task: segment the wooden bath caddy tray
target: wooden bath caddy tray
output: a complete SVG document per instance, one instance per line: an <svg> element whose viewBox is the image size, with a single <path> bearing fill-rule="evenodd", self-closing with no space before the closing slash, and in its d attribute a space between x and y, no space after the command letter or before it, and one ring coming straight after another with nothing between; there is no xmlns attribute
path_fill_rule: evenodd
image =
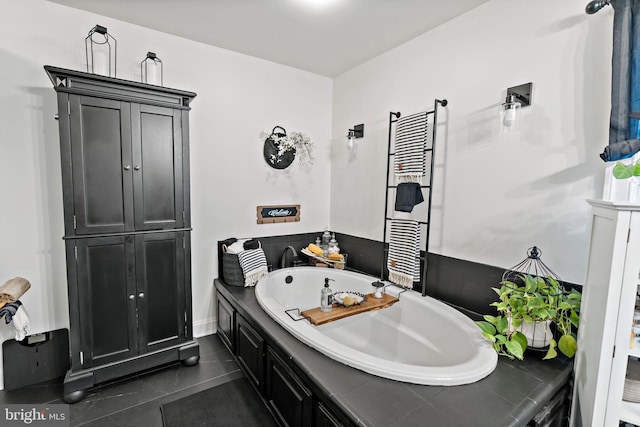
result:
<svg viewBox="0 0 640 427"><path fill-rule="evenodd" d="M373 297L373 294L366 294L366 300L357 305L353 305L347 307L337 303L332 304L332 312L322 312L319 307L307 310L301 312L301 315L308 319L313 324L317 326L336 320L357 314L370 311L388 307L399 301L399 299L390 295L383 294L383 298L378 299Z"/></svg>

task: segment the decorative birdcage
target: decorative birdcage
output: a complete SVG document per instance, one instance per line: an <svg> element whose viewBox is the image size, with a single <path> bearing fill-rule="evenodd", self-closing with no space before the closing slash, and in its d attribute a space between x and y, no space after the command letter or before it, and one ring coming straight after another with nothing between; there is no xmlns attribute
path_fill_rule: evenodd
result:
<svg viewBox="0 0 640 427"><path fill-rule="evenodd" d="M537 301L544 300L547 307L556 308L561 296L566 293L562 286L562 279L540 259L542 251L538 247L534 246L527 250L527 257L519 263L504 272L500 285L510 288L511 294L510 304L517 305L516 300L521 299L523 304L530 304L526 301ZM527 338L529 349L540 350L547 350L553 335L551 328L551 321L539 321L535 319L537 310L541 308L533 308L530 316L534 321L525 321L518 328Z"/></svg>
<svg viewBox="0 0 640 427"><path fill-rule="evenodd" d="M519 286L523 285L522 275L528 275L546 278L549 277L561 283L562 282L559 276L548 267L540 258L542 252L538 247L534 246L527 250L528 257L508 270L506 270L502 277L502 282L509 282L518 284Z"/></svg>

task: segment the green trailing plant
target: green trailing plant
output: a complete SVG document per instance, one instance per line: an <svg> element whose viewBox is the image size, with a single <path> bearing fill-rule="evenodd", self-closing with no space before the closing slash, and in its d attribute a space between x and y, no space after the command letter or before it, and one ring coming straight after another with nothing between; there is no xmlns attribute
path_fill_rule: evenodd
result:
<svg viewBox="0 0 640 427"><path fill-rule="evenodd" d="M518 329L525 323L549 322L555 325L559 337L557 341L550 336L548 349L544 359L550 359L557 356L556 349L568 357L573 357L577 349L575 330L578 326L581 300L581 293L574 289L568 291L553 277L543 277L526 274L521 274L516 281L503 281L500 288L492 288L498 296L499 300L489 305L496 307L499 316L483 315L484 320L476 322L485 338L492 342L494 348L499 355L522 360L528 344L527 337Z"/></svg>
<svg viewBox="0 0 640 427"><path fill-rule="evenodd" d="M640 177L640 161L633 163L625 164L620 161L618 161L614 166L612 171L614 178L619 179L627 179L633 177Z"/></svg>

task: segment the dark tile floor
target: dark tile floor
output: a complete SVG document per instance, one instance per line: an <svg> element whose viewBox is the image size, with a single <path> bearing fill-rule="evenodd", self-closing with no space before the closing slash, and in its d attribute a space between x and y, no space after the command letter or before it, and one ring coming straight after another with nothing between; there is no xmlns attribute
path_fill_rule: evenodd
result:
<svg viewBox="0 0 640 427"><path fill-rule="evenodd" d="M231 354L215 334L197 339L200 345L200 361L196 366L186 367L178 363L170 365L132 377L103 384L89 391L83 400L70 406L71 426L101 426L162 427L160 405L224 383L244 376ZM62 381L58 380L10 391L0 391L0 405L16 403L45 404L62 404Z"/></svg>

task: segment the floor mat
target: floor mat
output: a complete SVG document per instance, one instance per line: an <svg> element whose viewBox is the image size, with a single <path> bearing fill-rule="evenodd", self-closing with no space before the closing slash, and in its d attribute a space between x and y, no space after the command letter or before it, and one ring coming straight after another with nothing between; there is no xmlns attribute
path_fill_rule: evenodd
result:
<svg viewBox="0 0 640 427"><path fill-rule="evenodd" d="M256 427L277 426L276 422L254 389L246 378L240 378L160 406L164 427L229 426Z"/></svg>

